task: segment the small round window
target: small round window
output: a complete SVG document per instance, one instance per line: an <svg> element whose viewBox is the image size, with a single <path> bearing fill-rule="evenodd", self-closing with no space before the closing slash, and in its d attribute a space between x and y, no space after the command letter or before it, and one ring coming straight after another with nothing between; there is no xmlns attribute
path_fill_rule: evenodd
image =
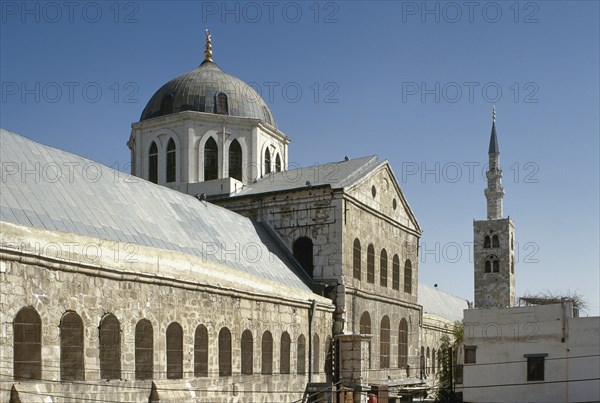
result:
<svg viewBox="0 0 600 403"><path fill-rule="evenodd" d="M392 203L394 211L395 209L396 211L397 205L397 200L394 198Z"/></svg>
<svg viewBox="0 0 600 403"><path fill-rule="evenodd" d="M376 196L377 190L376 192L376 187L373 185L371 189L372 197L375 198Z"/></svg>

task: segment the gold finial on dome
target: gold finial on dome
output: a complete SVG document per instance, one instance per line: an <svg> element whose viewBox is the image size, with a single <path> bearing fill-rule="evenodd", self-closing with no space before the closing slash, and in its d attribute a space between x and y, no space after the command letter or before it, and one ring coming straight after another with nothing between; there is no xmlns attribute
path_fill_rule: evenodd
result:
<svg viewBox="0 0 600 403"><path fill-rule="evenodd" d="M495 123L496 118L496 114L495 105L493 107L492 115L493 119L493 123Z"/></svg>
<svg viewBox="0 0 600 403"><path fill-rule="evenodd" d="M204 50L205 61L209 61L212 62L212 55L213 55L212 51L211 36L210 32L207 28L205 31L206 37L205 52Z"/></svg>

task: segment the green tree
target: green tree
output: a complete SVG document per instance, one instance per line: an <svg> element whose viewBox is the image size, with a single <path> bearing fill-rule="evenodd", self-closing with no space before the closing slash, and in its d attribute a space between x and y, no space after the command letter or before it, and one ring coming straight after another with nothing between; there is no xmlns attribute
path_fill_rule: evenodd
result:
<svg viewBox="0 0 600 403"><path fill-rule="evenodd" d="M445 335L442 337L439 352L441 359L441 370L438 374L438 389L435 398L437 402L450 403L462 401L454 391L453 383L454 381L453 375L457 362L457 351L459 346L462 345L464 336L464 324L461 322L455 322L452 331L452 337Z"/></svg>

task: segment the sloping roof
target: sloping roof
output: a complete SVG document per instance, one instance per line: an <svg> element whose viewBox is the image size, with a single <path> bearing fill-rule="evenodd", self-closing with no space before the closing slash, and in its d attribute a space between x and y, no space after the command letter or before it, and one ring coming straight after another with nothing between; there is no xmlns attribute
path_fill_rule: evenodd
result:
<svg viewBox="0 0 600 403"><path fill-rule="evenodd" d="M14 133L0 129L0 159L3 169L0 187L0 221L54 231L65 232L119 242L130 243L189 254L294 288L311 292L303 273L283 248L262 225L228 210L173 190L122 173L82 157L40 144Z"/></svg>
<svg viewBox="0 0 600 403"><path fill-rule="evenodd" d="M495 124L495 120L492 126L489 145L488 154L499 153L499 149L496 130Z"/></svg>
<svg viewBox="0 0 600 403"><path fill-rule="evenodd" d="M328 185L335 189L342 189L350 186L370 172L374 170L384 162L378 160L377 156L369 156L365 157L299 168L270 174L257 181L243 188L238 192L233 197L242 196L280 191L292 190L309 186L307 182L313 187Z"/></svg>
<svg viewBox="0 0 600 403"><path fill-rule="evenodd" d="M463 319L463 310L468 308L467 300L441 291L436 288L420 283L419 282L418 297L418 303L423 306L423 312L437 315L452 321L459 321Z"/></svg>

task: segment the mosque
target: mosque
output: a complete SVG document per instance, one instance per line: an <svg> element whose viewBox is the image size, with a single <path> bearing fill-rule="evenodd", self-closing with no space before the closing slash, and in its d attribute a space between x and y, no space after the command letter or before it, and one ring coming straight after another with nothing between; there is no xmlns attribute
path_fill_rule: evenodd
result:
<svg viewBox="0 0 600 403"><path fill-rule="evenodd" d="M468 301L419 283L419 242L422 230L387 161L374 156L341 160L307 168L288 169L288 149L292 138L280 130L267 104L247 83L222 71L213 59L212 40L208 32L201 66L166 83L152 96L132 129L127 145L131 151L132 175L127 175L84 158L33 141L7 130L1 131L0 258L0 321L1 401L20 402L161 402L228 402L363 401L368 392L393 402L409 391L435 388L442 336L451 333L454 322L461 320ZM502 217L501 171L496 163L488 174L488 220L476 222L476 270L476 306L509 305L514 297L513 222ZM499 155L494 121L489 158Z"/></svg>

